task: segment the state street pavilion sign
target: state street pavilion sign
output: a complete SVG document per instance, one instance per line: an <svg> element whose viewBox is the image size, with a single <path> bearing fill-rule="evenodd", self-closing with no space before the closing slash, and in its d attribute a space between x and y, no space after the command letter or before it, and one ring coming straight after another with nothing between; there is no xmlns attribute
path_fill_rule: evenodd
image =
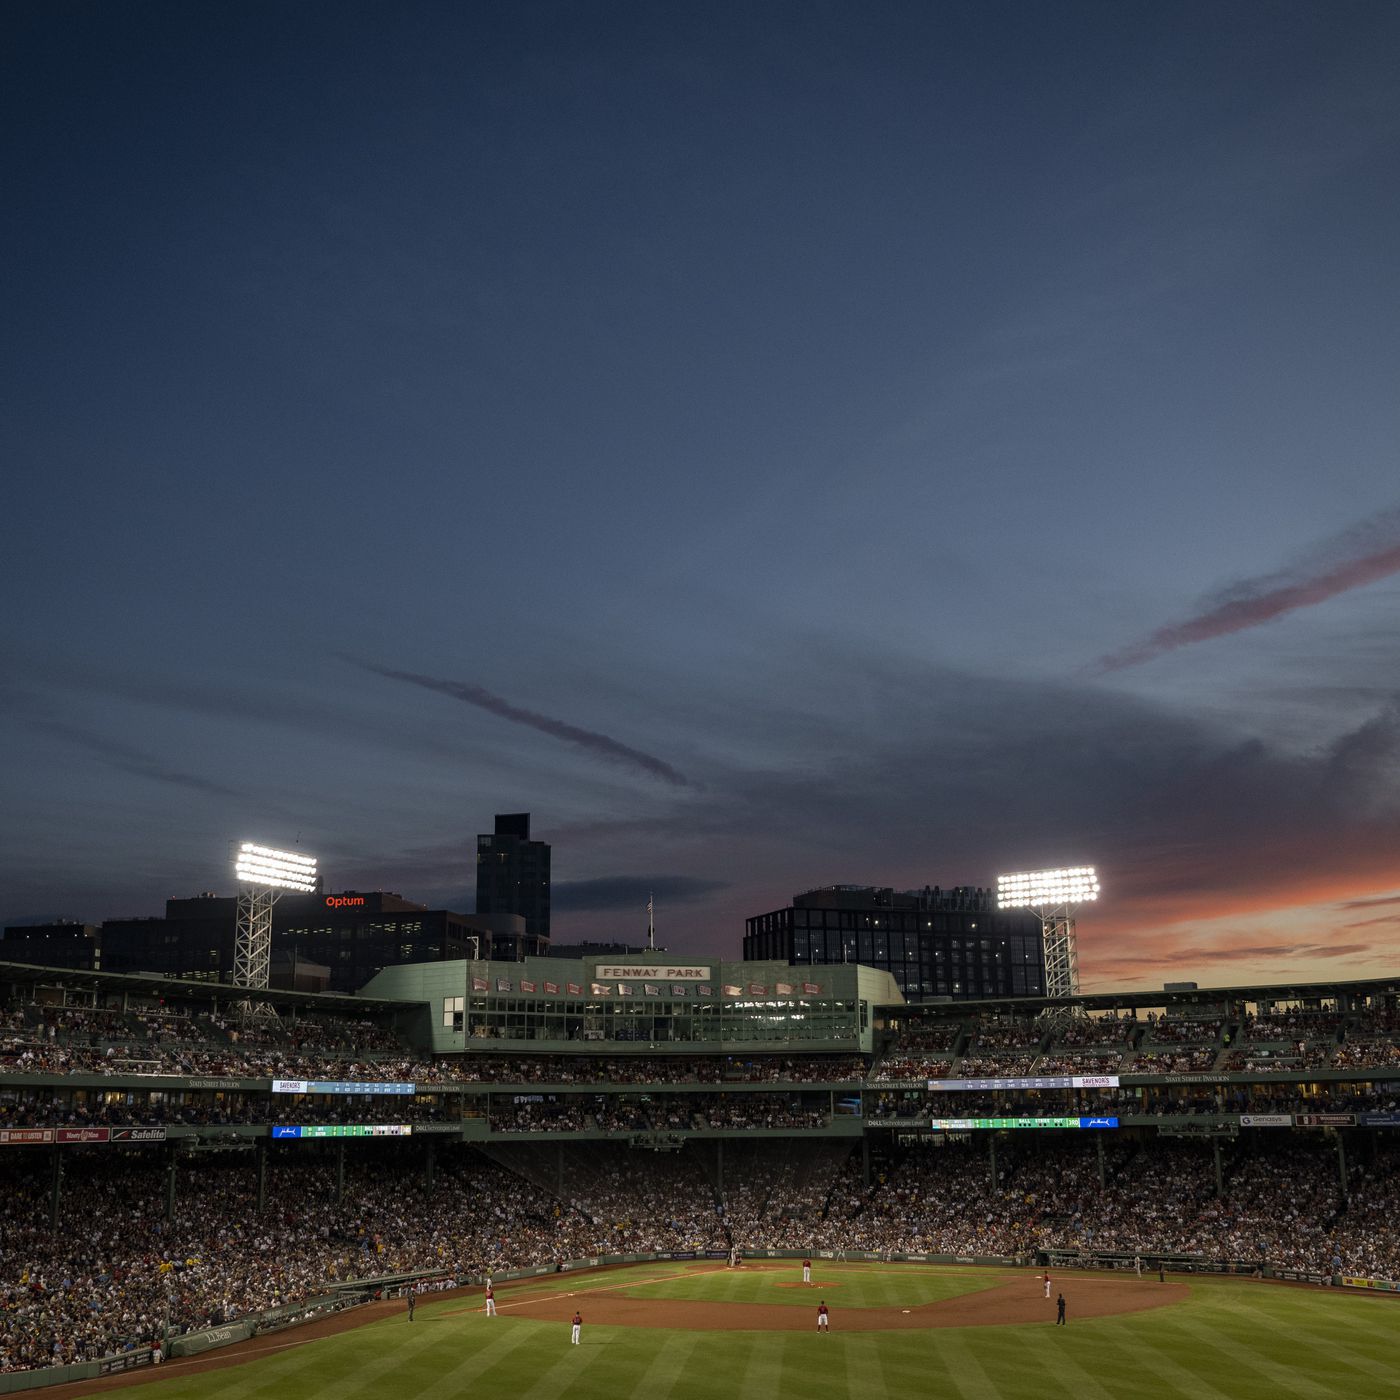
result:
<svg viewBox="0 0 1400 1400"><path fill-rule="evenodd" d="M601 964L595 967L594 976L601 981L636 981L711 982L711 967L707 965L690 965L670 966L649 964Z"/></svg>

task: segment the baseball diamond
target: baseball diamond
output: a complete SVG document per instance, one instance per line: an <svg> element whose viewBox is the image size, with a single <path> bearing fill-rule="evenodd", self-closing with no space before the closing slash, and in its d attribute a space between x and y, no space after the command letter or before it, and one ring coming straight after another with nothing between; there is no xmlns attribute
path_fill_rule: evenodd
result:
<svg viewBox="0 0 1400 1400"><path fill-rule="evenodd" d="M765 964L717 966L715 982L736 992L704 1007L682 983L591 1002L588 964L534 1023L519 968L400 967L362 999L281 993L277 1016L235 1021L221 986L0 965L0 1388L157 1385L172 1395L436 1393L494 1384L544 1400L556 1395L904 1396L919 1385L975 1400L1042 1400L1049 1394L1247 1399L1391 1393L1400 1318L1400 1019L1391 984L1339 983L1283 999L1277 988L1081 997L1070 1010L1031 1003L904 1005L866 968L824 968L809 982L781 983ZM462 977L470 1022L492 1034L462 1034ZM598 1034L573 1038L571 1016Z"/></svg>

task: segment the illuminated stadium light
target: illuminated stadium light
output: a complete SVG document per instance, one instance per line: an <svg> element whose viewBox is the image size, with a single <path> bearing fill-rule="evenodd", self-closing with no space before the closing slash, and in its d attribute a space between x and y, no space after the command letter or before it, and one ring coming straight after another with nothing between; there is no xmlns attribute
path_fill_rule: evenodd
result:
<svg viewBox="0 0 1400 1400"><path fill-rule="evenodd" d="M239 882L233 976L234 985L260 991L268 988L273 907L284 891L314 893L318 888L316 859L300 852L280 850L244 840L235 855L235 872ZM244 1020L276 1020L276 1012L268 1001L250 998L239 1004Z"/></svg>
<svg viewBox="0 0 1400 1400"><path fill-rule="evenodd" d="M240 883L308 893L316 892L316 859L300 853L284 851L245 841L241 844L236 858L235 871Z"/></svg>
<svg viewBox="0 0 1400 1400"><path fill-rule="evenodd" d="M1097 900L1101 887L1094 866L1080 866L1007 874L998 877L998 909L1027 909L1038 915L1041 922L1046 997L1065 1000L1078 994L1079 978L1074 909L1078 904Z"/></svg>
<svg viewBox="0 0 1400 1400"><path fill-rule="evenodd" d="M998 908L1003 910L1020 908L1035 909L1077 904L1097 900L1100 892L1100 884L1094 866L1081 866L1002 875L998 877Z"/></svg>

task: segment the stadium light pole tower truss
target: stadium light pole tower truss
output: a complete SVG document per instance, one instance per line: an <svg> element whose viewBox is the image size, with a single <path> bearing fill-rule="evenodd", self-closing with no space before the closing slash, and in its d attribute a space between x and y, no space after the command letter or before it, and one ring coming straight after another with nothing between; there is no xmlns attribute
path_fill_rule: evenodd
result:
<svg viewBox="0 0 1400 1400"><path fill-rule="evenodd" d="M1023 908L1035 913L1041 922L1046 998L1066 1001L1079 993L1079 976L1074 913L1078 904L1098 899L1100 886L1094 866L1082 866L1004 875L998 878L998 908L1002 910Z"/></svg>
<svg viewBox="0 0 1400 1400"><path fill-rule="evenodd" d="M316 859L297 852L287 852L244 841L238 849L235 868L239 883L233 985L254 990L266 990L269 980L273 907L284 890L308 893L316 891ZM249 998L240 1004L244 1017L251 1019L275 1018L275 1012L266 1001Z"/></svg>

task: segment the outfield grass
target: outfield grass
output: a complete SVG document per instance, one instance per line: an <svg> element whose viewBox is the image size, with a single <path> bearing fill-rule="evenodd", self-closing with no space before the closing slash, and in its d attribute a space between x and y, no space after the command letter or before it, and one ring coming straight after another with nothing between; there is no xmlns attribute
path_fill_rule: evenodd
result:
<svg viewBox="0 0 1400 1400"><path fill-rule="evenodd" d="M858 1333L689 1332L585 1325L583 1346L569 1346L567 1315L574 1304L561 1298L560 1322L542 1323L503 1315L491 1321L456 1299L420 1303L414 1324L398 1316L326 1340L287 1347L235 1368L155 1382L125 1393L137 1400L370 1400L381 1396L431 1400L502 1396L503 1400L788 1400L886 1399L931 1396L981 1400L1400 1400L1400 1300L1217 1279L1198 1279L1183 1303L1149 1312L1052 1324ZM527 1290L535 1297L574 1292L586 1318L588 1292L621 1286L641 1296L676 1296L673 1286L703 1290L689 1295L715 1300L724 1274L675 1279L677 1264L593 1275L552 1277ZM856 1289L892 1290L905 1306L996 1282L979 1271L876 1265L857 1283L842 1269L841 1310L855 1305ZM783 1278L744 1271L744 1288ZM886 1291L870 1291L864 1306L890 1304ZM498 1293L502 1305L519 1295L513 1287ZM771 1288L761 1301L779 1301L784 1290ZM793 1289L802 1303L810 1307L811 1290ZM267 1340L278 1347L296 1334L279 1334Z"/></svg>
<svg viewBox="0 0 1400 1400"><path fill-rule="evenodd" d="M1007 1281L1006 1269L915 1269L899 1265L844 1265L814 1260L812 1287L802 1286L800 1265L784 1264L776 1270L765 1265L731 1270L722 1265L656 1281L641 1282L625 1290L625 1297L674 1299L743 1304L787 1304L813 1309L819 1296L825 1298L834 1310L865 1307L912 1307L990 1288ZM676 1266L672 1263L666 1272L676 1275Z"/></svg>

